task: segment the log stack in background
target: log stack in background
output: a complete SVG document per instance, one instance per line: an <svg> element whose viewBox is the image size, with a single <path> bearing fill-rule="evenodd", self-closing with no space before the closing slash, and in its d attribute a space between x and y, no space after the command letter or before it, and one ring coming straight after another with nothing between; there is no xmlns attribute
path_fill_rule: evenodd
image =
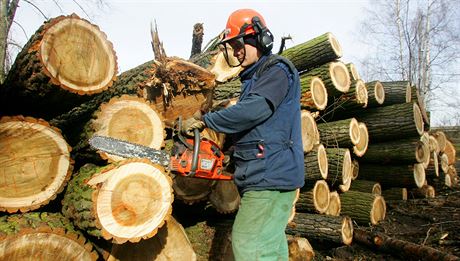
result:
<svg viewBox="0 0 460 261"><path fill-rule="evenodd" d="M0 259L21 258L21 249L54 247L58 243L66 244L66 251L55 255L55 260L71 258L76 255L87 261L97 257L107 260L141 257L148 259L178 257L188 260L196 260L198 255L220 260L232 254L228 246L229 224L218 219L212 221L214 231L207 226L199 232L207 238L196 236L192 231L201 226L197 220L187 220L198 212L207 212L209 208L232 220L239 204L239 194L233 182L202 180L176 176L156 164L140 159L125 159L95 151L88 146L87 139L96 133L126 140L157 149L170 149L174 123L178 116L187 118L212 100L219 103L239 96L240 83L234 76L241 70L218 65L220 53L204 68L185 60L166 57L156 32L152 33L155 59L138 66L117 76L117 59L112 45L98 27L74 15L53 18L40 28L18 56L0 92L0 170L2 185L0 191L0 210L6 213L1 221L5 231L0 231ZM375 225L385 218L385 200L405 199L417 196L432 197L441 182L449 187L456 184L456 151L453 144L441 130L430 130L425 109L414 87L407 82L362 81L355 65L341 61L342 49L333 34L327 33L283 51L282 55L292 61L300 73L303 142L306 185L300 191L287 233L297 235L290 242L292 255L312 257L314 253L306 238L338 244L352 244L354 224ZM221 144L226 144L224 138L209 131L201 133ZM8 252L10 244L21 245L18 251Z"/></svg>

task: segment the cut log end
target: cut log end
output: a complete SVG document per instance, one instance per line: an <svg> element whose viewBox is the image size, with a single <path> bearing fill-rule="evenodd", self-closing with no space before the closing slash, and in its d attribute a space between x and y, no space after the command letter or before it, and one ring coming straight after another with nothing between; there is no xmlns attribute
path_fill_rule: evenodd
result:
<svg viewBox="0 0 460 261"><path fill-rule="evenodd" d="M327 179L328 171L328 160L326 151L325 147L321 144L317 146L317 158L320 172L323 179Z"/></svg>
<svg viewBox="0 0 460 261"><path fill-rule="evenodd" d="M349 133L350 139L353 145L355 145L359 143L360 139L360 130L358 121L354 118L352 118L350 122L349 129Z"/></svg>
<svg viewBox="0 0 460 261"><path fill-rule="evenodd" d="M56 197L56 195L62 191L71 174L73 167L73 163L70 158L70 148L62 136L59 131L49 126L47 122L28 117L17 116L19 117L4 117L0 119L0 163L1 183L0 194L0 210L6 211L11 213L19 211L24 212L38 208Z"/></svg>
<svg viewBox="0 0 460 261"><path fill-rule="evenodd" d="M101 105L100 109L97 113L95 118L92 123L93 128L96 134L115 138L157 149L162 147L164 139L164 128L163 121L159 113L157 113L149 103L145 99L124 95L126 96L112 98L108 103ZM102 158L112 161L118 161L123 160L123 158L103 152L99 152Z"/></svg>
<svg viewBox="0 0 460 261"><path fill-rule="evenodd" d="M353 237L353 225L351 217L345 216L342 221L342 241L345 245L349 245L352 243Z"/></svg>
<svg viewBox="0 0 460 261"><path fill-rule="evenodd" d="M406 102L407 103L411 102L412 98L412 89L409 83L409 81L406 87L406 91L405 94L406 94L405 98Z"/></svg>
<svg viewBox="0 0 460 261"><path fill-rule="evenodd" d="M316 122L310 112L303 110L301 113L301 121L302 137L303 149L305 153L309 152L313 149L314 145L320 144L319 143L320 138Z"/></svg>
<svg viewBox="0 0 460 261"><path fill-rule="evenodd" d="M423 163L417 163L413 165L413 168L414 180L417 187L420 188L425 184L426 180L425 169L423 165Z"/></svg>
<svg viewBox="0 0 460 261"><path fill-rule="evenodd" d="M333 216L339 216L340 214L341 208L341 204L340 197L337 191L334 191L329 194L330 201L327 209L325 213L325 214Z"/></svg>
<svg viewBox="0 0 460 261"><path fill-rule="evenodd" d="M375 99L378 104L381 105L384 103L385 99L385 92L383 84L379 81L376 81L374 87L373 85L374 91Z"/></svg>
<svg viewBox="0 0 460 261"><path fill-rule="evenodd" d="M352 80L357 80L361 79L358 71L356 67L353 63L349 63L348 62L347 67L349 70Z"/></svg>
<svg viewBox="0 0 460 261"><path fill-rule="evenodd" d="M288 235L288 239L289 259L291 261L300 261L300 260L304 261L308 261L313 260L314 256L315 258L315 253L312 247L309 242L306 238L296 237Z"/></svg>
<svg viewBox="0 0 460 261"><path fill-rule="evenodd" d="M352 176L352 180L356 180L358 178L359 174L359 163L357 159L353 159L352 162L352 171L351 169Z"/></svg>
<svg viewBox="0 0 460 261"><path fill-rule="evenodd" d="M313 101L315 105L318 110L323 110L326 108L328 101L328 97L327 90L324 85L323 81L318 77L314 77L311 81L310 86L311 94Z"/></svg>
<svg viewBox="0 0 460 261"><path fill-rule="evenodd" d="M328 38L332 48L334 52L338 58L342 57L342 48L337 39L331 32L327 33Z"/></svg>
<svg viewBox="0 0 460 261"><path fill-rule="evenodd" d="M77 93L81 95L101 92L111 86L113 81L116 77L117 71L117 59L112 44L107 39L106 35L96 26L91 24L75 15L64 17L60 17L52 20L45 28L40 45L40 58L46 69L46 72L53 82L55 82L63 88L71 92Z"/></svg>
<svg viewBox="0 0 460 261"><path fill-rule="evenodd" d="M353 146L353 152L356 156L361 157L366 153L368 147L369 141L369 135L367 127L365 123L364 122L360 122L359 125L359 142Z"/></svg>
<svg viewBox="0 0 460 261"><path fill-rule="evenodd" d="M315 208L318 212L319 213L325 213L329 205L330 201L330 195L329 197L330 192L329 187L326 181L322 180L318 180L315 184L313 191L314 204Z"/></svg>
<svg viewBox="0 0 460 261"><path fill-rule="evenodd" d="M351 154L349 150L347 149L344 154L343 160L342 177L342 184L346 185L351 182L352 176L352 165Z"/></svg>
<svg viewBox="0 0 460 261"><path fill-rule="evenodd" d="M240 71L242 70L242 66L234 67L230 67L227 62L224 56L223 52L220 52L212 58L212 62L213 64L209 70L215 75L217 83L218 82L224 82L237 76Z"/></svg>
<svg viewBox="0 0 460 261"><path fill-rule="evenodd" d="M439 154L440 151L437 139L432 135L430 135L429 138L429 144L430 152L436 152L434 153Z"/></svg>
<svg viewBox="0 0 460 261"><path fill-rule="evenodd" d="M372 204L372 208L370 214L370 220L372 225L376 225L377 224L381 221L385 219L386 213L386 204L384 198L381 196L375 196L374 200Z"/></svg>
<svg viewBox="0 0 460 261"><path fill-rule="evenodd" d="M372 188L372 194L375 195L381 196L382 194L382 189L380 184L379 183L375 183Z"/></svg>
<svg viewBox="0 0 460 261"><path fill-rule="evenodd" d="M415 123L416 129L419 135L422 135L424 132L424 123L422 114L420 108L417 104L418 103L413 103L413 115Z"/></svg>
<svg viewBox="0 0 460 261"><path fill-rule="evenodd" d="M331 62L329 68L329 74L331 77L334 86L337 91L342 92L348 92L349 88L350 88L351 82L350 76L347 68L346 65L341 62Z"/></svg>
<svg viewBox="0 0 460 261"><path fill-rule="evenodd" d="M102 234L105 239L113 239L114 242L119 244L127 241L134 242L152 237L157 233L157 229L163 225L165 220L168 219L172 211L171 206L173 200L171 184L171 179L166 175L161 167L153 164L147 160L138 160L128 160L121 162L119 166L107 171L114 172L110 176L103 184L96 196L96 209L98 221L102 229Z"/></svg>
<svg viewBox="0 0 460 261"><path fill-rule="evenodd" d="M366 108L368 103L368 93L367 88L363 80L357 79L355 85L355 92L357 103L362 105L362 108Z"/></svg>
<svg viewBox="0 0 460 261"><path fill-rule="evenodd" d="M417 141L415 152L415 157L417 161L417 162L422 163L429 161L430 157L429 144L419 141L418 143Z"/></svg>

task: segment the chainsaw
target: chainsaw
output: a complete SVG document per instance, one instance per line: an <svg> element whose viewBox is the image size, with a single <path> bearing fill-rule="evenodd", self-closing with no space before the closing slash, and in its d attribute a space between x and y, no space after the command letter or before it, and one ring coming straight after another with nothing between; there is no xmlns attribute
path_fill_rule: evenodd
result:
<svg viewBox="0 0 460 261"><path fill-rule="evenodd" d="M210 140L200 138L200 134L198 129L194 129L194 139L185 139L180 133L180 127L176 135L179 139L174 141L174 145L170 154L162 150L157 150L149 147L110 137L95 135L89 139L89 143L94 149L103 151L108 153L126 158L146 158L155 163L160 164L174 173L182 176L200 178L214 180L231 180L233 176L224 174L223 167L225 156L217 144ZM181 122L179 118L179 127Z"/></svg>

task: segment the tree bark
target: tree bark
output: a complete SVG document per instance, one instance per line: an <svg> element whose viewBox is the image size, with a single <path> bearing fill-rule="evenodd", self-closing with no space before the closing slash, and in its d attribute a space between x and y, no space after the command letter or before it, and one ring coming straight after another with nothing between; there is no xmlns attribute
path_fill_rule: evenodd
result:
<svg viewBox="0 0 460 261"><path fill-rule="evenodd" d="M4 211L12 213L17 211L24 212L36 209L46 204L62 191L70 178L73 168L73 162L70 157L70 153L71 149L62 136L59 130L50 126L46 121L27 117L9 117L5 116L0 119L0 171L1 175L0 204L0 211Z"/></svg>
<svg viewBox="0 0 460 261"><path fill-rule="evenodd" d="M408 192L406 188L400 188L394 187L388 189L382 190L382 195L385 199L386 201L393 200L407 200L408 198Z"/></svg>
<svg viewBox="0 0 460 261"><path fill-rule="evenodd" d="M385 92L385 96L384 105L386 106L395 104L399 104L409 102L407 99L406 95L408 90L410 90L410 83L407 81L392 81L390 82L381 82L381 83L384 87Z"/></svg>
<svg viewBox="0 0 460 261"><path fill-rule="evenodd" d="M196 23L193 27L192 41L192 45L190 59L191 59L197 55L199 55L201 52L202 45L204 32L203 23Z"/></svg>
<svg viewBox="0 0 460 261"><path fill-rule="evenodd" d="M360 164L360 168L359 179L371 180L374 181L379 182L384 190L393 187L407 187L405 188L422 187L425 182L425 172L422 163L416 163L418 164L406 165L387 165L365 164Z"/></svg>
<svg viewBox="0 0 460 261"><path fill-rule="evenodd" d="M336 189L341 185L347 185L351 179L352 172L351 159L350 153L348 149L338 148L337 149L331 148L326 149L328 161L328 172L327 181L329 185Z"/></svg>
<svg viewBox="0 0 460 261"><path fill-rule="evenodd" d="M370 108L377 107L383 105L385 100L385 91L384 87L381 83L380 81L373 81L366 83L366 84L368 92L368 103L367 107Z"/></svg>
<svg viewBox="0 0 460 261"><path fill-rule="evenodd" d="M459 258L445 252L442 252L433 248L426 246L419 245L414 243L389 237L385 234L374 231L375 232L368 232L361 229L355 229L354 231L353 238L354 242L360 243L378 250L392 254L396 254L400 256L408 259L421 260L458 260Z"/></svg>
<svg viewBox="0 0 460 261"><path fill-rule="evenodd" d="M304 212L319 213L323 213L327 210L329 203L329 188L327 184L324 180L317 180L314 185L312 189L310 184L303 188L300 192L299 197L295 205L296 211Z"/></svg>
<svg viewBox="0 0 460 261"><path fill-rule="evenodd" d="M287 49L283 51L282 55L290 60L295 66L299 72L310 69L329 62L336 60L342 56L342 49L339 43L333 34L329 33L326 33L303 43Z"/></svg>
<svg viewBox="0 0 460 261"><path fill-rule="evenodd" d="M418 105L410 103L404 103L366 110L364 113L355 115L355 117L358 121L366 123L369 135L373 142L378 141L397 139L413 137L418 137L422 134L424 129L423 122Z"/></svg>
<svg viewBox="0 0 460 261"><path fill-rule="evenodd" d="M355 180L352 182L351 189L351 190L356 191L368 193L370 193L374 195L381 195L382 191L380 184L378 182L366 180Z"/></svg>
<svg viewBox="0 0 460 261"><path fill-rule="evenodd" d="M346 216L332 216L316 214L300 213L296 213L293 221L287 226L286 231L287 234L303 236L315 240L324 240L340 244L344 244L348 245L351 244L353 236L353 227L352 220Z"/></svg>
<svg viewBox="0 0 460 261"><path fill-rule="evenodd" d="M99 256L93 249L93 245L85 238L83 234L77 231L68 220L58 213L30 213L5 216L0 217L0 260L47 260L51 261L68 260L85 260L83 261L97 260Z"/></svg>
<svg viewBox="0 0 460 261"><path fill-rule="evenodd" d="M327 91L328 96L336 97L341 95L349 90L351 82L348 70L345 65L339 61L327 63L308 71L304 73L307 76L314 77L318 77L322 80Z"/></svg>
<svg viewBox="0 0 460 261"><path fill-rule="evenodd" d="M171 205L173 200L171 184L171 180L160 167L147 160L137 159L131 159L103 168L88 164L81 168L79 172L70 182L63 200L63 213L68 218L79 228L94 236L110 240L117 244L128 242L138 242L142 239L147 239L153 237L171 214L172 209Z"/></svg>
<svg viewBox="0 0 460 261"><path fill-rule="evenodd" d="M361 157L360 162L364 162L384 164L401 163L421 163L426 161L430 154L429 149L429 145L420 141L420 139L415 137L416 138L402 139L393 141L389 141L369 144L367 151L365 155Z"/></svg>
<svg viewBox="0 0 460 261"><path fill-rule="evenodd" d="M323 144L327 147L332 147L351 148L359 142L360 134L358 122L355 118L350 118L348 119L316 124L320 135L320 139Z"/></svg>
<svg viewBox="0 0 460 261"><path fill-rule="evenodd" d="M359 224L366 225L370 224L375 225L385 218L386 212L386 206L383 197L369 193L362 192L356 191L348 191L348 192L341 194L341 207L342 205L341 214L349 216L355 221Z"/></svg>
<svg viewBox="0 0 460 261"><path fill-rule="evenodd" d="M300 102L302 109L311 111L324 110L326 107L328 100L328 96L327 91L321 78L314 76L310 76L303 73L300 77L301 93L301 97Z"/></svg>
<svg viewBox="0 0 460 261"><path fill-rule="evenodd" d="M340 95L340 96L333 98L329 105L328 105L327 109L322 117L331 119L338 118L343 118L339 115L342 113L350 114L349 111L354 111L358 112L363 109L367 107L368 100L368 96L367 89L364 82L361 80L355 80L351 82L349 91Z"/></svg>
<svg viewBox="0 0 460 261"><path fill-rule="evenodd" d="M322 180L327 179L328 173L328 162L326 150L322 144L319 144L315 149L308 153L304 156L305 174L305 182L308 184L313 184L318 180Z"/></svg>
<svg viewBox="0 0 460 261"><path fill-rule="evenodd" d="M213 187L216 183L216 181L212 180L193 178L176 175L173 180L173 187L176 199L178 199L186 203L191 205L208 199L208 197L211 192Z"/></svg>
<svg viewBox="0 0 460 261"><path fill-rule="evenodd" d="M89 95L104 91L112 85L116 77L117 69L116 57L112 45L107 39L105 34L96 26L74 14L67 16L60 16L50 20L40 27L18 55L4 83L1 95L1 106L3 114L21 114L43 118L49 120L56 116L69 110L85 101L89 100Z"/></svg>
<svg viewBox="0 0 460 261"><path fill-rule="evenodd" d="M240 201L240 196L237 187L233 181L217 181L215 186L213 186L211 192L209 196L209 200L212 206L220 213L228 214L229 213L233 213L237 211L239 207Z"/></svg>
<svg viewBox="0 0 460 261"><path fill-rule="evenodd" d="M353 81L355 81L361 79L361 78L358 71L356 67L353 63L350 63L346 64L348 70L349 70L352 82Z"/></svg>

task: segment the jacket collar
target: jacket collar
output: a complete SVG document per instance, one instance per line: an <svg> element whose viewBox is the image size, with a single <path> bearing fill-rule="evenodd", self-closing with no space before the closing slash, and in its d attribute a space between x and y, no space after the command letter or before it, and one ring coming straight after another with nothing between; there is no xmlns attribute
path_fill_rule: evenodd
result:
<svg viewBox="0 0 460 261"><path fill-rule="evenodd" d="M240 78L242 81L245 80L252 78L253 74L257 71L257 69L260 65L264 63L270 54L265 55L261 56L257 62L246 68L239 74Z"/></svg>

